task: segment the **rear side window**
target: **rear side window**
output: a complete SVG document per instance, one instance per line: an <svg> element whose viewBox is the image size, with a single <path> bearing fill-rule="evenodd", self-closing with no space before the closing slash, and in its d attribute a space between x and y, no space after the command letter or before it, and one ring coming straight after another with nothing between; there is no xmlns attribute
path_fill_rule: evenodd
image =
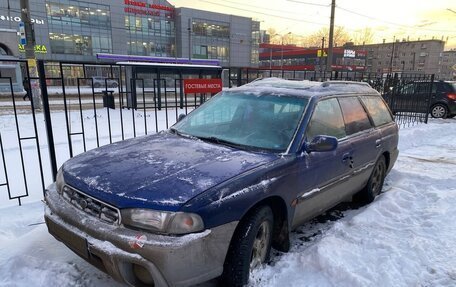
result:
<svg viewBox="0 0 456 287"><path fill-rule="evenodd" d="M371 128L371 125L368 117L363 107L359 101L357 97L342 97L344 98L339 98L339 102L342 110L343 117L345 122L346 130L346 134L349 135Z"/></svg>
<svg viewBox="0 0 456 287"><path fill-rule="evenodd" d="M309 141L314 137L318 135L322 135L333 136L337 138L342 138L346 136L344 123L341 111L337 99L333 98L334 99L323 100L318 103L315 109L308 127L306 134L307 138Z"/></svg>
<svg viewBox="0 0 456 287"><path fill-rule="evenodd" d="M373 121L375 126L380 126L387 123L392 122L393 120L389 111L385 104L382 100L381 98L372 96L362 96L361 99L369 113Z"/></svg>

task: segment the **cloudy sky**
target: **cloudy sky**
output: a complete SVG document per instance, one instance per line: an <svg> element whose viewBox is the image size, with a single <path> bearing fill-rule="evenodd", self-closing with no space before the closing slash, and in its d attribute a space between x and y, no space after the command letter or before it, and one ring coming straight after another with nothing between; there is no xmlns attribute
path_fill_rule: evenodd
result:
<svg viewBox="0 0 456 287"><path fill-rule="evenodd" d="M374 32L374 42L381 42L384 38L388 42L393 41L394 37L398 39L404 39L408 37L412 40L421 39L448 39L446 49L456 48L456 0L435 0L431 1L415 0L383 0L379 1L357 0L336 0L335 24L343 27L350 33L354 33L358 30L368 27L372 28ZM307 35L329 25L330 0L193 0L170 0L171 3L178 7L186 7L251 17L261 22L261 29L275 28L278 33L285 34L289 32L300 35Z"/></svg>

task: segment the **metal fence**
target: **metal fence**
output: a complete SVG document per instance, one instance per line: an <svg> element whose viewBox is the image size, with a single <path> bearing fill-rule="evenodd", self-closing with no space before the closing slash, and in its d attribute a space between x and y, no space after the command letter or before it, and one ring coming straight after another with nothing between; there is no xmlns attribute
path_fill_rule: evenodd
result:
<svg viewBox="0 0 456 287"><path fill-rule="evenodd" d="M433 76L423 75L387 74L374 74L349 72L339 73L335 72L322 74L308 71L287 71L234 68L227 69L213 68L198 68L178 69L172 66L167 68L94 63L54 62L39 62L38 67L39 77L30 72L31 68L26 60L9 60L10 70L0 69L0 204L6 201L21 205L26 198L33 200L41 199L45 186L55 180L57 169L64 161L78 154L103 145L126 139L158 132L169 127L176 122L180 114L186 114L214 95L210 94L184 94L183 89L183 80L193 78L223 78L227 87L239 86L263 77L278 77L296 80L351 80L368 82L384 96L396 116L397 123L406 125L427 122L428 108ZM421 91L417 97L416 90L419 85Z"/></svg>
<svg viewBox="0 0 456 287"><path fill-rule="evenodd" d="M272 70L245 68L231 68L229 71L229 83L230 87L243 85L260 78L275 77L296 80L325 81L329 80L358 81L367 82L380 93L388 104L395 117L395 121L401 126L409 126L421 123L427 123L428 119L434 79L434 75L430 75L415 73L371 73L351 71L337 71L329 72L282 70Z"/></svg>

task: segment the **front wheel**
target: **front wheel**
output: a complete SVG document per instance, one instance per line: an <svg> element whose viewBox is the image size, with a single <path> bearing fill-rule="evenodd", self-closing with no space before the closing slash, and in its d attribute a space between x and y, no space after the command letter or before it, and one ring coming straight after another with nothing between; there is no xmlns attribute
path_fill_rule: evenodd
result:
<svg viewBox="0 0 456 287"><path fill-rule="evenodd" d="M442 104L435 104L431 109L431 116L434 118L446 118L447 114L448 114L448 110L446 106Z"/></svg>
<svg viewBox="0 0 456 287"><path fill-rule="evenodd" d="M272 239L273 223L273 214L271 208L267 206L261 206L252 211L248 217L242 220L231 241L224 267L224 272L222 276L222 282L224 286L242 286L248 283L250 271L258 267L269 260Z"/></svg>

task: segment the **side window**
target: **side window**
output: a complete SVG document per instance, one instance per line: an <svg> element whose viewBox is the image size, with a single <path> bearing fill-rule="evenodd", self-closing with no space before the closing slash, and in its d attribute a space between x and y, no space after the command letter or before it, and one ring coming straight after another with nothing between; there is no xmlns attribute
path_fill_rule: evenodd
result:
<svg viewBox="0 0 456 287"><path fill-rule="evenodd" d="M307 129L306 136L309 141L314 137L318 135L322 135L333 136L337 138L342 138L346 136L344 123L342 115L339 104L336 98L325 100L319 102L316 107L313 114L310 122Z"/></svg>
<svg viewBox="0 0 456 287"><path fill-rule="evenodd" d="M344 98L339 98L339 102L342 110L343 117L345 122L347 135L349 135L371 128L371 125L368 117L364 109L359 101L357 97L342 97Z"/></svg>
<svg viewBox="0 0 456 287"><path fill-rule="evenodd" d="M389 111L385 104L380 97L370 96L364 96L360 98L362 99L362 101L369 113L373 121L375 126L379 126L393 121L393 120Z"/></svg>

